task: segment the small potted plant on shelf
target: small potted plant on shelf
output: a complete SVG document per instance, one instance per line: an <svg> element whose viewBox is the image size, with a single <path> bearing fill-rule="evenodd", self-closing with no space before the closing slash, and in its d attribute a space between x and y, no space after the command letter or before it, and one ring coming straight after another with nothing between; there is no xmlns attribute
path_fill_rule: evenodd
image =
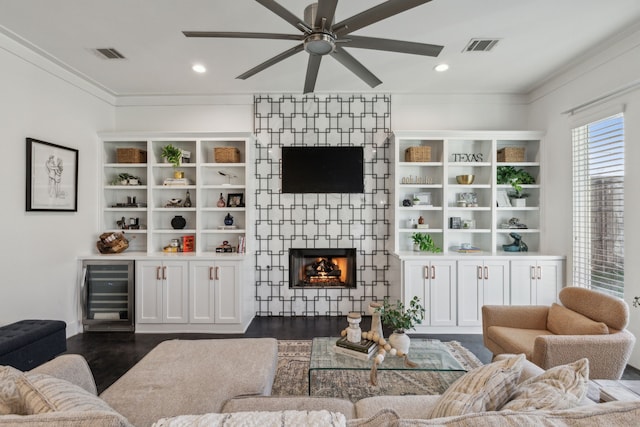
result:
<svg viewBox="0 0 640 427"><path fill-rule="evenodd" d="M116 178L110 183L113 185L140 185L140 178L136 176L132 175L128 173L121 173L116 176Z"/></svg>
<svg viewBox="0 0 640 427"><path fill-rule="evenodd" d="M406 307L401 301L397 301L395 305L390 304L388 298L384 298L382 306L377 309L380 313L383 326L388 328L393 331L389 338L389 343L393 348L407 355L410 345L410 339L406 332L407 330L415 329L415 325L421 323L425 316L425 309L420 303L420 299L415 295Z"/></svg>
<svg viewBox="0 0 640 427"><path fill-rule="evenodd" d="M184 178L184 172L176 170L181 165L182 154L182 150L170 144L163 147L161 155L166 161L172 164L174 169L174 178Z"/></svg>
<svg viewBox="0 0 640 427"><path fill-rule="evenodd" d="M509 194L513 207L522 207L526 206L526 202L525 198L529 196L529 194L524 192L522 185L535 183L535 178L530 173L523 169L517 169L511 166L499 166L497 169L497 184L511 184L512 190Z"/></svg>
<svg viewBox="0 0 640 427"><path fill-rule="evenodd" d="M411 237L413 241L415 247L420 251L437 253L442 252L442 249L437 246L430 235L426 233L422 233L416 232L418 233L413 233Z"/></svg>

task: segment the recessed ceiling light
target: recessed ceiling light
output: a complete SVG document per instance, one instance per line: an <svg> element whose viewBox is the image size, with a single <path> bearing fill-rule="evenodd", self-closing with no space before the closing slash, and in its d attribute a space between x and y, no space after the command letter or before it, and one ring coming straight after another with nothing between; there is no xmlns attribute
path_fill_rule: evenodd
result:
<svg viewBox="0 0 640 427"><path fill-rule="evenodd" d="M198 73L205 73L206 71L206 69L204 65L200 64L196 64L192 66L192 70Z"/></svg>
<svg viewBox="0 0 640 427"><path fill-rule="evenodd" d="M449 69L449 65L447 64L441 63L443 64L438 64L438 65L434 67L434 70L438 72L443 72L448 70Z"/></svg>

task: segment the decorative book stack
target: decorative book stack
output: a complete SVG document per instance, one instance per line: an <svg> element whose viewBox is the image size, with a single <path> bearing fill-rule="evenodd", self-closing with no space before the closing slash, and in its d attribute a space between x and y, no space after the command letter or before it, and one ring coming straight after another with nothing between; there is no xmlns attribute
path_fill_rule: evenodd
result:
<svg viewBox="0 0 640 427"><path fill-rule="evenodd" d="M378 345L377 343L371 340L362 339L359 343L355 343L348 341L346 337L341 337L336 342L333 350L337 353L349 356L362 360L368 360L376 353Z"/></svg>

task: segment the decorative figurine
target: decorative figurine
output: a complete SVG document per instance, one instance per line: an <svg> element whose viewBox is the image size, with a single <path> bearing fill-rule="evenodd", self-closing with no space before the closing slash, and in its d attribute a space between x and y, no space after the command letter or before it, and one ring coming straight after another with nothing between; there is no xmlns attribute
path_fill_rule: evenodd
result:
<svg viewBox="0 0 640 427"><path fill-rule="evenodd" d="M503 245L503 250L509 252L527 252L528 250L528 246L521 240L521 236L519 234L515 233L511 233L509 234L514 240L514 242L508 245Z"/></svg>
<svg viewBox="0 0 640 427"><path fill-rule="evenodd" d="M233 217L232 217L229 212L225 217L224 219L224 223L226 226L230 226L233 225Z"/></svg>
<svg viewBox="0 0 640 427"><path fill-rule="evenodd" d="M217 207L225 207L226 205L225 199L224 198L221 192L220 195L219 199L217 203Z"/></svg>
<svg viewBox="0 0 640 427"><path fill-rule="evenodd" d="M349 312L347 318L349 326L346 330L346 336L348 341L354 343L360 343L362 337L362 333L361 329L359 325L361 321L361 314L357 312Z"/></svg>
<svg viewBox="0 0 640 427"><path fill-rule="evenodd" d="M188 189L186 192L185 200L183 204L183 207L191 207L192 205L192 203L190 197L190 193Z"/></svg>

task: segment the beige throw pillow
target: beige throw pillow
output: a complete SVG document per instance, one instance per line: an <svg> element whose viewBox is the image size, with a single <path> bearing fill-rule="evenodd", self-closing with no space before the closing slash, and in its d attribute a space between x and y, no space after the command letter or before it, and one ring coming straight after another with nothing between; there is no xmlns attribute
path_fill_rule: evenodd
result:
<svg viewBox="0 0 640 427"><path fill-rule="evenodd" d="M509 399L515 390L517 382L524 365L525 355L522 354L473 369L454 382L445 392L438 401L432 411L429 418L445 417L485 411L494 411L503 406Z"/></svg>
<svg viewBox="0 0 640 427"><path fill-rule="evenodd" d="M25 414L36 414L50 412L57 412L72 411L76 412L95 411L107 411L116 413L105 401L76 385L64 380L43 374L37 374L26 372L17 382L24 404L25 410Z"/></svg>
<svg viewBox="0 0 640 427"><path fill-rule="evenodd" d="M7 415L11 414L20 415L24 415L24 410L20 393L17 387L17 381L23 374L23 372L11 366L0 366L0 415Z"/></svg>
<svg viewBox="0 0 640 427"><path fill-rule="evenodd" d="M606 324L601 322L597 322L589 318L555 303L553 303L549 310L547 320L547 329L551 332L557 335L593 335L608 334L609 330Z"/></svg>
<svg viewBox="0 0 640 427"><path fill-rule="evenodd" d="M525 381L518 386L511 400L504 405L501 410L524 411L569 409L578 406L587 393L589 374L589 363L587 357L572 363L554 367L539 375Z"/></svg>

